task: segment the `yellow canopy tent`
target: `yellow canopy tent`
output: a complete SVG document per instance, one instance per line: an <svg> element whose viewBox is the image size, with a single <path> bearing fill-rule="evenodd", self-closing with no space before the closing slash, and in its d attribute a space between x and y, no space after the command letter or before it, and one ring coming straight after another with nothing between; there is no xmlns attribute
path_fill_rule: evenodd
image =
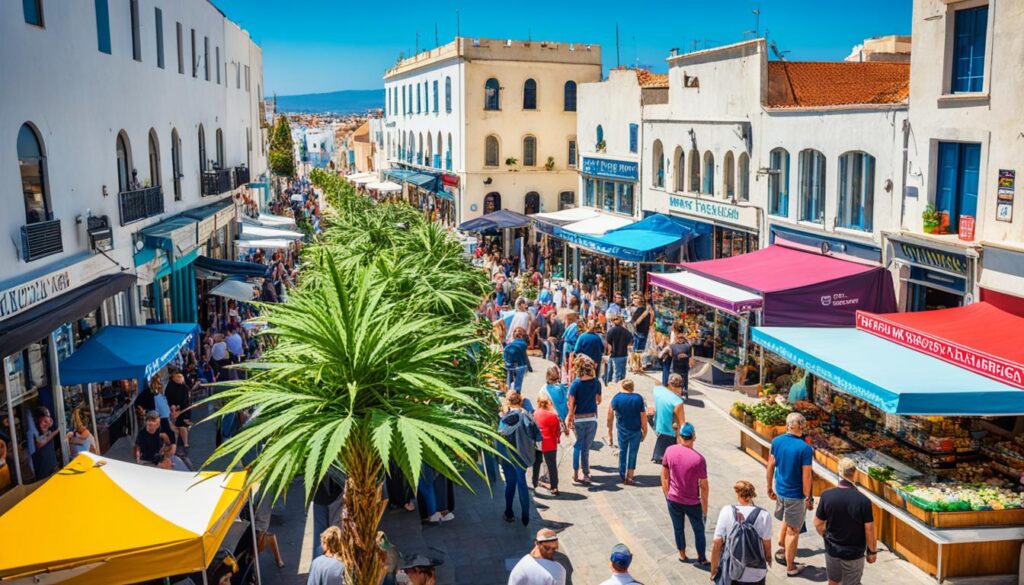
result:
<svg viewBox="0 0 1024 585"><path fill-rule="evenodd" d="M246 503L245 471L222 474L181 472L134 464L83 453L0 517L0 581L15 583L132 583L204 570L212 561L235 518Z"/></svg>

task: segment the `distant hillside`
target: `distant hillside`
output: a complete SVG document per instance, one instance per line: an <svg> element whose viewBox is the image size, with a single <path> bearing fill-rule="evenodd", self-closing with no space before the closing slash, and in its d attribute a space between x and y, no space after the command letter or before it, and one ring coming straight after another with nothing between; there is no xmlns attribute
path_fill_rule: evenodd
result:
<svg viewBox="0 0 1024 585"><path fill-rule="evenodd" d="M357 113L363 113L370 109L384 108L385 94L383 89L376 90L346 90L324 93L277 96L278 111L292 113L336 113L340 114Z"/></svg>

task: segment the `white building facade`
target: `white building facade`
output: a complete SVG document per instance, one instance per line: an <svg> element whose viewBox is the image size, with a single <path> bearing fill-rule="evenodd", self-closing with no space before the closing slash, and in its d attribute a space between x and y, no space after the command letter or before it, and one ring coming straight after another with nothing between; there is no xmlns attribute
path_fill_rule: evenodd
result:
<svg viewBox="0 0 1024 585"><path fill-rule="evenodd" d="M63 427L58 363L95 330L106 325L197 321L196 286L192 261L199 256L230 257L235 211L233 196L266 171L266 142L261 121L263 84L261 50L248 35L207 0L98 0L94 2L37 1L0 3L0 67L6 80L0 93L0 158L9 170L0 175L6 213L0 216L5 261L0 264L0 353L4 368L0 415L22 434L14 439L21 450L30 406L47 405ZM18 466L20 480L31 480L31 466Z"/></svg>

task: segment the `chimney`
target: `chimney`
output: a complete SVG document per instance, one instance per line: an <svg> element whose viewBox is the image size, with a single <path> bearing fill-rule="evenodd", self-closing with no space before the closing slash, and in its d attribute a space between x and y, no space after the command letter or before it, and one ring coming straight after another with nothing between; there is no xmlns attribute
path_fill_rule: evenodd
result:
<svg viewBox="0 0 1024 585"><path fill-rule="evenodd" d="M677 48L671 48L670 51L670 57L674 57L678 56L679 52L679 49Z"/></svg>

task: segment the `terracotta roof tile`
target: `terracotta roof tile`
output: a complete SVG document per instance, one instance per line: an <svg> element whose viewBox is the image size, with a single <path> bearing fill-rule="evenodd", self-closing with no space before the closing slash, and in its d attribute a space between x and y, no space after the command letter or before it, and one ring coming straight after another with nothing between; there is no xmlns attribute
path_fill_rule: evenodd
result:
<svg viewBox="0 0 1024 585"><path fill-rule="evenodd" d="M638 81L642 88L669 88L668 74L655 74L650 71L643 69L636 69Z"/></svg>
<svg viewBox="0 0 1024 585"><path fill-rule="evenodd" d="M898 104L907 102L909 94L909 63L871 62L796 62L770 61L768 65L769 86L766 107L820 107L869 104Z"/></svg>

